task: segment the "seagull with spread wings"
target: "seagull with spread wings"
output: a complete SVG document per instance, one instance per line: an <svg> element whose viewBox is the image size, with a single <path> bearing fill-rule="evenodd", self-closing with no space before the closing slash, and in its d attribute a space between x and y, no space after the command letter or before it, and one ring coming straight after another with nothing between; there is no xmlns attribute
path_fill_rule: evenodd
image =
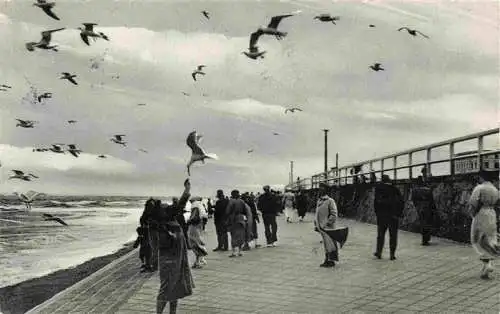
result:
<svg viewBox="0 0 500 314"><path fill-rule="evenodd" d="M44 212L43 216L45 221L55 221L63 225L67 226L69 225L60 218L55 216L54 216L50 214L45 214Z"/></svg>
<svg viewBox="0 0 500 314"><path fill-rule="evenodd" d="M61 73L63 76L59 78L61 79L65 79L72 83L72 84L77 85L79 84L73 79L77 76L74 74L72 74L68 72L63 72Z"/></svg>
<svg viewBox="0 0 500 314"><path fill-rule="evenodd" d="M49 16L56 20L61 20L52 12L52 8L57 4L54 2L47 2L47 0L37 0L37 2L32 5L40 8Z"/></svg>
<svg viewBox="0 0 500 314"><path fill-rule="evenodd" d="M58 51L57 46L58 45L50 45L50 44L52 37L52 33L55 32L60 31L66 29L64 28L60 28L58 29L49 30L41 32L42 38L39 42L29 42L25 44L27 50L30 51L34 51L36 47L37 48L41 49L48 50Z"/></svg>
<svg viewBox="0 0 500 314"><path fill-rule="evenodd" d="M0 87L0 91L7 91L12 88L11 86L3 84L1 84Z"/></svg>
<svg viewBox="0 0 500 314"><path fill-rule="evenodd" d="M51 148L49 148L50 151L55 153L64 154L65 154L65 152L62 147L63 146L66 144L53 144Z"/></svg>
<svg viewBox="0 0 500 314"><path fill-rule="evenodd" d="M286 115L288 111L289 112L295 113L295 111L300 111L302 112L303 110L299 108L295 107L291 108L289 108L285 109L285 113Z"/></svg>
<svg viewBox="0 0 500 314"><path fill-rule="evenodd" d="M126 146L126 142L121 138L125 137L125 135L121 135L121 134L119 135L114 135L114 137L110 139L113 142L124 146L125 148Z"/></svg>
<svg viewBox="0 0 500 314"><path fill-rule="evenodd" d="M31 181L31 178L40 178L30 173L26 174L23 171L19 170L12 170L14 173L14 175L10 176L9 179L19 179L25 181Z"/></svg>
<svg viewBox="0 0 500 314"><path fill-rule="evenodd" d="M317 19L322 22L331 22L336 25L335 21L341 20L339 16L332 16L329 14L321 14L319 15L314 17L314 19Z"/></svg>
<svg viewBox="0 0 500 314"><path fill-rule="evenodd" d="M204 9L201 13L205 16L206 19L210 19L209 12L205 10Z"/></svg>
<svg viewBox="0 0 500 314"><path fill-rule="evenodd" d="M75 157L77 157L78 158L80 153L83 151L79 149L77 149L75 144L69 144L67 145L68 147L67 151Z"/></svg>
<svg viewBox="0 0 500 314"><path fill-rule="evenodd" d="M41 193L30 190L26 194L24 193L20 193L16 192L12 193L17 196L26 206L27 210L31 210L31 205L35 199L36 197L46 195L43 193Z"/></svg>
<svg viewBox="0 0 500 314"><path fill-rule="evenodd" d="M89 39L89 37L93 38L95 41L97 38L101 38L107 41L109 41L109 37L103 33L101 32L95 32L94 30L94 26L99 25L96 23L82 23L85 27L86 28L78 27L78 28L81 32L80 31L80 36L83 42L86 44L90 46Z"/></svg>
<svg viewBox="0 0 500 314"><path fill-rule="evenodd" d="M266 51L259 51L257 44L259 37L264 34L260 29L251 34L250 37L248 52L245 51L241 53L245 54L248 57L255 60L259 58L264 58L264 53L265 55Z"/></svg>
<svg viewBox="0 0 500 314"><path fill-rule="evenodd" d="M398 29L398 31L405 30L411 35L415 37L416 35L417 37L417 33L426 38L430 38L428 36L419 31L415 29L411 29L407 27L402 27Z"/></svg>
<svg viewBox="0 0 500 314"><path fill-rule="evenodd" d="M32 120L28 120L16 119L18 122L18 124L16 124L16 127L30 128L34 128L34 124L38 122Z"/></svg>
<svg viewBox="0 0 500 314"><path fill-rule="evenodd" d="M198 65L197 70L193 71L192 73L192 77L195 82L196 80L196 75L203 75L203 77L206 73L201 70L205 67L207 66L205 65Z"/></svg>
<svg viewBox="0 0 500 314"><path fill-rule="evenodd" d="M262 26L258 28L257 32L261 32L266 35L273 35L279 40L283 39L282 38L287 36L287 32L282 32L277 29L280 23L284 18L288 18L289 17L294 16L294 14L284 14L286 15L281 15L273 16L271 19L270 23L266 26Z"/></svg>
<svg viewBox="0 0 500 314"><path fill-rule="evenodd" d="M37 99L39 103L41 103L43 99L47 99L52 98L52 93L50 92L44 92L44 93L37 96Z"/></svg>
<svg viewBox="0 0 500 314"><path fill-rule="evenodd" d="M190 147L192 151L192 155L188 164L187 165L187 170L189 177L190 175L190 167L193 163L197 161L201 161L204 165L205 159L209 158L218 160L218 156L215 154L209 154L204 151L200 146L200 141L202 137L202 135L197 135L197 131L194 131L190 133L189 134L186 140L186 144Z"/></svg>
<svg viewBox="0 0 500 314"><path fill-rule="evenodd" d="M369 67L374 71L378 72L379 71L384 71L385 69L381 67L381 64L379 63L375 63Z"/></svg>

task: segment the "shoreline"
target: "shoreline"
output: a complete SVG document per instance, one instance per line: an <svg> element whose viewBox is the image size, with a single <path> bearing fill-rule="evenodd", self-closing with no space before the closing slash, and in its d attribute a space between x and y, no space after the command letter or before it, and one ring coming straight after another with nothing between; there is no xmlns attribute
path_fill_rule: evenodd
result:
<svg viewBox="0 0 500 314"><path fill-rule="evenodd" d="M58 293L89 276L108 264L133 250L133 242L127 242L119 249L116 252L93 258L83 263L73 267L59 270L43 276L31 279L12 285L0 288L0 314L22 314L40 304L51 298Z"/></svg>

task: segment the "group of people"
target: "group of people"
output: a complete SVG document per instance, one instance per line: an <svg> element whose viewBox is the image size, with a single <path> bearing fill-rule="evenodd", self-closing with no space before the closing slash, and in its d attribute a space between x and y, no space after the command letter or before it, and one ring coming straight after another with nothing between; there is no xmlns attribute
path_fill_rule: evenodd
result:
<svg viewBox="0 0 500 314"><path fill-rule="evenodd" d="M158 200L149 199L146 203L144 212L141 218L140 234L135 245L141 244L140 255L145 271L154 271L159 269L160 287L157 299L157 313L162 313L167 304L170 303L170 313L176 313L178 299L191 295L194 285L187 256L188 247L197 256L193 268L200 268L206 263L205 256L208 254L202 237L204 213L207 209L198 197L191 199L191 211L188 221L184 217L186 205L190 198L190 181L186 179L183 192L180 198L174 198L172 204L164 205ZM213 206L208 206L208 212L213 213L218 245L213 251L229 251L228 234L231 238L231 258L242 256L242 251L249 250L252 241L256 248L260 246L258 242L257 226L260 222L258 211L260 211L265 230L266 244L270 247L277 246L277 226L276 217L284 210L300 206L301 199L288 190L281 196L266 185L262 194L255 196L251 193L241 193L237 190L232 190L228 198L221 189L217 191L217 200ZM492 183L495 173L480 171L479 176L479 183L474 189L470 198L469 207L473 218L471 230L471 241L483 264L480 278L487 278L493 270L490 260L500 258L500 246L497 239L497 224L495 208L499 200L499 192ZM381 259L384 246L385 235L389 229L389 244L390 260L396 260L398 225L403 213L405 202L401 193L388 176L383 175L382 180L374 185L374 207L377 219L377 241L374 257ZM321 235L326 257L321 267L334 267L339 260L339 248L347 236L341 241L330 231L337 230L338 212L336 201L329 196L331 189L327 184L321 183L319 197L316 204L314 223L315 230ZM411 198L419 213L422 229L422 245L426 246L430 244L433 215L435 208L433 194L426 177L420 176L417 180L417 186L413 187ZM286 215L287 221L291 220L290 210Z"/></svg>

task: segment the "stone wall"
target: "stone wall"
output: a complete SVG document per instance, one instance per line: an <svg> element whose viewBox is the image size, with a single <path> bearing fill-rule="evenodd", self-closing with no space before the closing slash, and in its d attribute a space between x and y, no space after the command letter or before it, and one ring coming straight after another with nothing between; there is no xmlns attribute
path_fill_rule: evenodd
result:
<svg viewBox="0 0 500 314"><path fill-rule="evenodd" d="M471 193L477 181L474 176L462 175L453 177L449 176L431 178L430 185L433 190L434 199L436 207L433 235L446 238L460 242L469 243L470 229L472 218L469 213L468 206L468 201ZM339 208L339 216L355 219L359 221L376 224L376 218L373 206L374 195L372 184L359 184L337 187L332 187L330 195L335 199ZM420 232L420 224L417 212L410 198L412 185L408 180L396 182L396 185L400 190L405 200L405 204L404 215L400 222L400 229L413 232ZM306 191L309 197L310 211L314 211L315 203L318 196L318 189ZM498 187L498 181L494 183Z"/></svg>

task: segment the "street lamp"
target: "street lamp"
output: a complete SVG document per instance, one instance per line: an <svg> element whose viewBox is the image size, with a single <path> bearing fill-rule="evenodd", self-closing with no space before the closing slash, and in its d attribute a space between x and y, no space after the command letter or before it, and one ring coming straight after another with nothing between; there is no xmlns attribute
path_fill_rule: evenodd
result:
<svg viewBox="0 0 500 314"><path fill-rule="evenodd" d="M328 139L327 133L329 132L329 129L323 129L324 133L324 171L325 181L327 178L328 164L327 159L328 161L328 147L327 143L328 143L327 139Z"/></svg>

